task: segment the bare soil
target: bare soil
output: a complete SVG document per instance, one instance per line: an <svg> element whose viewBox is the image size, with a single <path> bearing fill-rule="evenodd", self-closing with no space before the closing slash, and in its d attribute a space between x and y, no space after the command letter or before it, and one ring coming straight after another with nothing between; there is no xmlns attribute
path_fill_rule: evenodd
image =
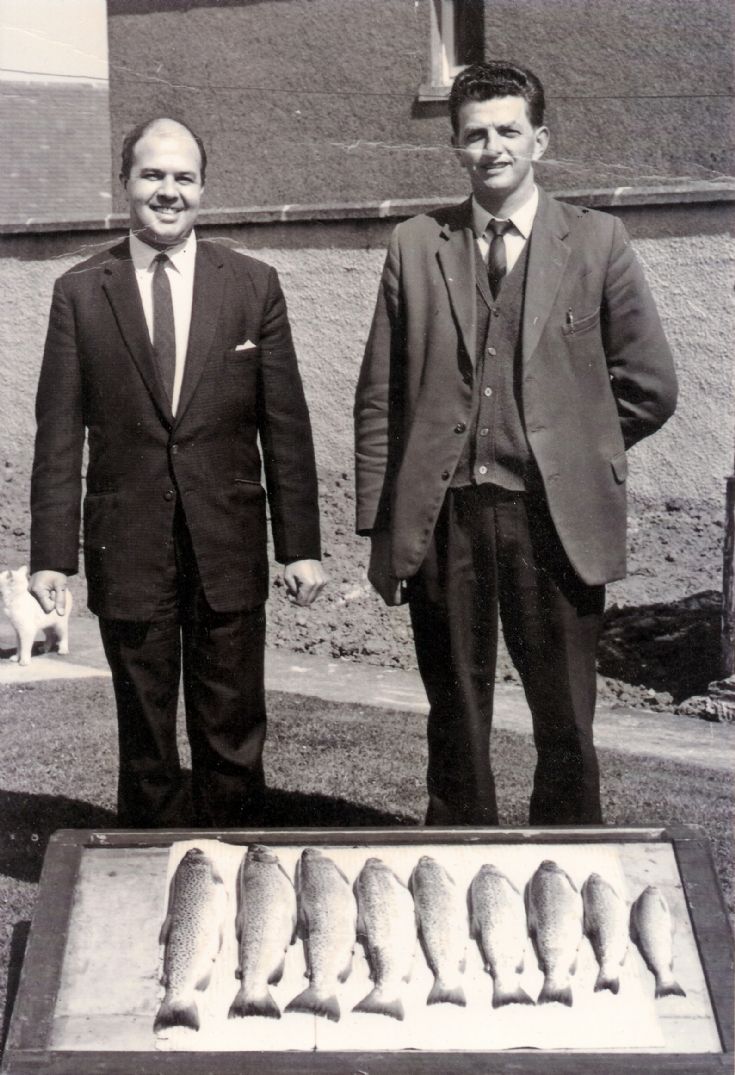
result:
<svg viewBox="0 0 735 1075"><path fill-rule="evenodd" d="M628 577L607 587L608 604L599 653L599 695L607 704L663 710L672 709L687 697L705 692L709 682L719 677L720 617L724 508L671 499L662 507L633 502L629 512ZM269 644L337 658L414 669L416 665L407 608L386 608L367 582L368 541L354 535L354 495L350 473L322 475L321 498L325 564L331 582L317 603L306 611L291 606L282 599L283 583L275 570L272 582L273 597L269 604ZM518 683L517 673L501 643L497 679Z"/></svg>
<svg viewBox="0 0 735 1075"><path fill-rule="evenodd" d="M720 613L725 506L672 500L663 505L630 504L628 577L608 587L608 605L598 661L600 698L609 704L669 711L690 696L706 692L707 684L719 677ZM387 609L368 584L366 572L369 542L354 535L354 495L351 472L322 472L320 484L324 561L331 582L311 609L299 609L286 599L279 566L272 564L271 597L268 606L268 644L274 646L381 666L416 668L407 608ZM0 503L0 569L28 561L29 516ZM517 683L518 677L501 642L497 679ZM77 614L84 614L84 581L80 578L72 580Z"/></svg>

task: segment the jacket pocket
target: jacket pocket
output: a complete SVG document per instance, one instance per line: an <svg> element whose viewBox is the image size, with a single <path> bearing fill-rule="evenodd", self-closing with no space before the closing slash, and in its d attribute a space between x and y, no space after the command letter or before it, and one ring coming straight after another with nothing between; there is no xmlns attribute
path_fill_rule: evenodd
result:
<svg viewBox="0 0 735 1075"><path fill-rule="evenodd" d="M598 307L595 311L582 317L576 318L572 310L568 312L566 321L562 330L564 335L569 336L578 336L590 330L600 323L600 308Z"/></svg>
<svg viewBox="0 0 735 1075"><path fill-rule="evenodd" d="M628 469L627 456L625 452L621 452L610 461L616 482L621 484L626 480L628 473Z"/></svg>
<svg viewBox="0 0 735 1075"><path fill-rule="evenodd" d="M236 348L225 349L225 359L227 363L251 362L260 358L261 350L260 346L256 345L252 347L236 349Z"/></svg>

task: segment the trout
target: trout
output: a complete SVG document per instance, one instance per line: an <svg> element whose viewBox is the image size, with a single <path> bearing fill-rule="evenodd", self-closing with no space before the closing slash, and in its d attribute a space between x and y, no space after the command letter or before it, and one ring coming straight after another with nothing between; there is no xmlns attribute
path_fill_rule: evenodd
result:
<svg viewBox="0 0 735 1075"><path fill-rule="evenodd" d="M544 983L538 998L539 1005L555 1001L571 1007L573 1002L570 977L576 970L577 955L582 937L583 910L581 896L568 874L553 861L544 860L537 869L526 887L526 902L528 926L540 967L544 974Z"/></svg>
<svg viewBox="0 0 735 1075"><path fill-rule="evenodd" d="M414 904L410 892L391 869L380 859L372 857L367 860L355 882L355 891L358 909L357 935L364 945L374 987L352 1010L363 1012L380 1013L399 1020L404 1019L404 1008L400 994L401 984L410 978L416 943L416 930Z"/></svg>
<svg viewBox="0 0 735 1075"><path fill-rule="evenodd" d="M159 941L165 948L161 981L165 988L165 994L154 1022L154 1033L172 1026L185 1026L197 1031L201 1026L196 994L205 990L209 984L212 968L221 946L227 898L223 880L210 858L200 848L189 849L179 863L170 884L168 908L160 933Z"/></svg>
<svg viewBox="0 0 735 1075"><path fill-rule="evenodd" d="M477 941L486 972L492 976L494 984L492 1006L496 1008L513 1003L534 1004L533 1000L520 985L519 976L524 968L524 952L527 941L526 917L521 894L507 877L492 864L484 864L472 880L468 894L468 903L470 915L470 936Z"/></svg>
<svg viewBox="0 0 735 1075"><path fill-rule="evenodd" d="M454 881L446 869L430 856L423 855L414 869L409 880L409 889L413 895L420 943L435 980L427 998L427 1004L450 1003L466 1006L466 998L460 977L465 972L466 934L466 918L465 909Z"/></svg>
<svg viewBox="0 0 735 1075"><path fill-rule="evenodd" d="M628 918L627 905L614 887L597 873L591 873L583 885L581 891L584 910L584 932L588 937L600 968L594 987L595 992L607 989L614 994L618 994L620 986L619 975L628 950Z"/></svg>
<svg viewBox="0 0 735 1075"><path fill-rule="evenodd" d="M655 886L647 886L632 905L630 920L630 932L647 966L655 978L655 998L672 995L685 996L685 992L673 976L673 926L669 908L663 893Z"/></svg>
<svg viewBox="0 0 735 1075"><path fill-rule="evenodd" d="M254 844L249 847L239 867L237 882L238 904L235 926L239 949L239 959L236 974L241 984L229 1010L229 1018L258 1015L273 1018L281 1018L281 1011L267 986L279 983L283 975L287 948L295 940L296 902L293 885L274 852L262 845Z"/></svg>
<svg viewBox="0 0 735 1075"><path fill-rule="evenodd" d="M338 1022L341 1014L337 995L338 985L344 982L350 974L356 938L356 923L357 911L353 890L347 878L338 866L318 849L306 848L302 853L296 871L297 915L297 933L303 940L309 986L286 1005L286 1011L312 1012Z"/></svg>

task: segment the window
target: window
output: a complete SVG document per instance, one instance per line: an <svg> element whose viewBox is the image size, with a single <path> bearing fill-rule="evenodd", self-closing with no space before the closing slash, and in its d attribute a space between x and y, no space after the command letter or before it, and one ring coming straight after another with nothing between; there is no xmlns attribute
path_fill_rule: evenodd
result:
<svg viewBox="0 0 735 1075"><path fill-rule="evenodd" d="M430 0L430 50L429 81L421 86L419 92L419 100L442 99L446 97L454 77L467 65L482 60L484 51L483 16L483 0Z"/></svg>

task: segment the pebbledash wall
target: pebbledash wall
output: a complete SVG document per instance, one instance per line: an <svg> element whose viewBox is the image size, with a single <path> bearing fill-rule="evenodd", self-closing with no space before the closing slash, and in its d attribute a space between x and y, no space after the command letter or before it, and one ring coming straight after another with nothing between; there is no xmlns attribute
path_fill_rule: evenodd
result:
<svg viewBox="0 0 735 1075"><path fill-rule="evenodd" d="M109 0L110 101L113 148L139 120L164 111L184 117L206 138L210 159L200 236L225 241L274 265L282 277L312 416L322 483L344 493L347 514L352 471L352 399L389 232L399 218L463 195L465 183L448 145L445 87L432 83L429 44L432 0ZM647 272L676 358L681 384L680 409L663 431L631 452L630 494L654 505L673 499L711 508L724 503L724 479L732 472L735 443L735 399L732 223L735 191L725 137L732 108L730 4L718 0L497 0L480 4L484 55L507 55L533 66L547 85L553 148L539 178L548 189L621 216ZM0 264L0 561L27 556L29 518L27 505L34 425L33 402L54 277L123 233L124 216L3 228ZM121 215L125 202L117 193L114 206Z"/></svg>

